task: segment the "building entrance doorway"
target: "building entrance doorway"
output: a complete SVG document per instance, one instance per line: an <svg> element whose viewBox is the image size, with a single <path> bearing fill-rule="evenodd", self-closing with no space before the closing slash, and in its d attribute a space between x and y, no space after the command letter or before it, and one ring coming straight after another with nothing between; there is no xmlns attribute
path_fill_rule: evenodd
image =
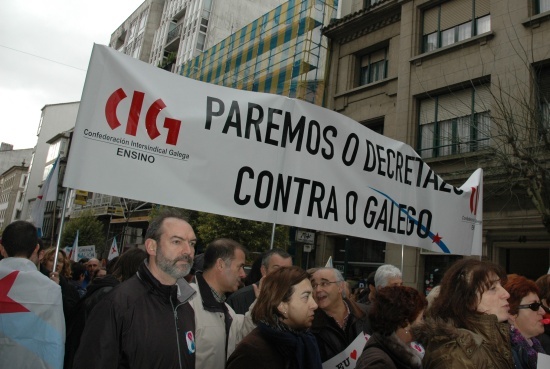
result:
<svg viewBox="0 0 550 369"><path fill-rule="evenodd" d="M503 250L505 255L505 264L504 264L507 274L516 273L534 281L541 276L548 273L549 265L549 248L525 248L507 248Z"/></svg>

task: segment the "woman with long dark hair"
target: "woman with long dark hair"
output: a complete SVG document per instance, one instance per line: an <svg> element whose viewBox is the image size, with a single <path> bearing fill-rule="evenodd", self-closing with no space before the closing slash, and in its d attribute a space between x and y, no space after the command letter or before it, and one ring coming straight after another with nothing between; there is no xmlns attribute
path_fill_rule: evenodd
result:
<svg viewBox="0 0 550 369"><path fill-rule="evenodd" d="M312 288L308 273L298 266L280 268L267 275L261 286L261 290L255 305L252 310L252 318L257 327L241 341L229 358L226 369L277 369L281 368L296 369L322 369L321 359L315 338L308 330L312 323L315 310L317 306L312 296Z"/></svg>
<svg viewBox="0 0 550 369"><path fill-rule="evenodd" d="M488 368L515 369L510 346L508 318L509 305L507 300L511 295L502 287L506 280L506 274L500 266L490 262L471 259L461 259L452 265L444 275L440 284L440 291L427 312L424 323L413 328L413 336L424 345L426 353L423 360L424 369Z"/></svg>

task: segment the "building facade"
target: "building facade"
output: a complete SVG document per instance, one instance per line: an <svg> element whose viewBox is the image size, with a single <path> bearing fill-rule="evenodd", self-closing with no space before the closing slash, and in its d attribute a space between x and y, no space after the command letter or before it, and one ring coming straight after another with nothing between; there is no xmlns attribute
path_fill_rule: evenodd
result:
<svg viewBox="0 0 550 369"><path fill-rule="evenodd" d="M135 58L160 67L172 72L177 72L183 63L198 55L256 18L284 2L284 0L234 0L230 1L212 0L147 0L112 34L109 46Z"/></svg>
<svg viewBox="0 0 550 369"><path fill-rule="evenodd" d="M13 150L13 145L5 143L1 143L0 148L0 174L8 170L13 166L22 165L22 161L28 166L31 160L32 156L33 148Z"/></svg>
<svg viewBox="0 0 550 369"><path fill-rule="evenodd" d="M0 175L0 234L6 226L12 222L20 219L24 201L24 190L28 177L28 167L24 162L20 165L12 166L11 168L1 174Z"/></svg>
<svg viewBox="0 0 550 369"><path fill-rule="evenodd" d="M232 34L198 56L184 64L181 70L182 75L193 79L239 89L271 93L301 99L319 105L323 105L328 56L327 39L321 35L321 29L337 16L338 0L321 1L303 0L290 0L267 13Z"/></svg>
<svg viewBox="0 0 550 369"><path fill-rule="evenodd" d="M500 263L511 273L519 273L533 279L548 272L550 236L542 218L525 188L528 176L521 182L509 174L513 167L522 165L522 157L528 156L543 173L548 170L548 133L550 90L550 39L544 36L550 34L550 2L546 0L367 0L353 2L351 13L325 28L324 33L331 41L332 53L327 102L329 107L376 131L412 146L432 169L448 182L459 187L478 166L484 169L483 258ZM387 244L383 261L403 266L405 282L422 290L437 284L442 272L457 256L434 254L413 248ZM342 241L330 236L318 242L338 257ZM541 180L540 192L544 208L546 184ZM514 144L520 155L514 155Z"/></svg>
<svg viewBox="0 0 550 369"><path fill-rule="evenodd" d="M24 200L24 190L28 177L27 173L32 156L33 149L27 149L13 150L13 145L5 143L1 143L0 148L0 234L6 225L17 219L21 219Z"/></svg>
<svg viewBox="0 0 550 369"><path fill-rule="evenodd" d="M25 190L25 198L22 212L24 220L30 220L32 207L39 193L41 185L49 172L47 166L52 164L54 159L47 160L50 150L50 140L61 133L68 131L74 128L79 106L79 102L69 102L71 103L50 104L43 106L39 126L37 132L37 143L33 150L31 163L29 169L29 178Z"/></svg>

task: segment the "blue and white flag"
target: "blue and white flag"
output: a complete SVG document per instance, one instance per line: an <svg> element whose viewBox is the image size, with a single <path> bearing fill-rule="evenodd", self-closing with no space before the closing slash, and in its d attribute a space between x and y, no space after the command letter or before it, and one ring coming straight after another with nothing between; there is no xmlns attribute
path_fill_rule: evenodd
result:
<svg viewBox="0 0 550 369"><path fill-rule="evenodd" d="M110 261L116 257L119 256L119 253L116 240L116 237L114 237L113 240L109 253L108 257L108 261Z"/></svg>
<svg viewBox="0 0 550 369"><path fill-rule="evenodd" d="M10 257L0 261L0 368L30 368L59 369L63 367L65 337L65 324L60 287L37 270L36 265L26 258Z"/></svg>
<svg viewBox="0 0 550 369"><path fill-rule="evenodd" d="M69 259L73 261L78 262L79 261L79 257L78 252L79 254L78 246L79 230L77 230L76 236L74 241L73 244L70 255L69 254Z"/></svg>

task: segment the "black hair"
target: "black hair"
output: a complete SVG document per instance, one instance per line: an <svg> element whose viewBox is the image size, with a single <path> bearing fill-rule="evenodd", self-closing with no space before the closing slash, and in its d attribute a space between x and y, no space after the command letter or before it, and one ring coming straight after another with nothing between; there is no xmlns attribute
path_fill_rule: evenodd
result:
<svg viewBox="0 0 550 369"><path fill-rule="evenodd" d="M32 223L25 221L19 220L11 223L5 228L2 234L2 244L8 256L12 257L17 256L23 256L29 259L39 243L36 227Z"/></svg>

